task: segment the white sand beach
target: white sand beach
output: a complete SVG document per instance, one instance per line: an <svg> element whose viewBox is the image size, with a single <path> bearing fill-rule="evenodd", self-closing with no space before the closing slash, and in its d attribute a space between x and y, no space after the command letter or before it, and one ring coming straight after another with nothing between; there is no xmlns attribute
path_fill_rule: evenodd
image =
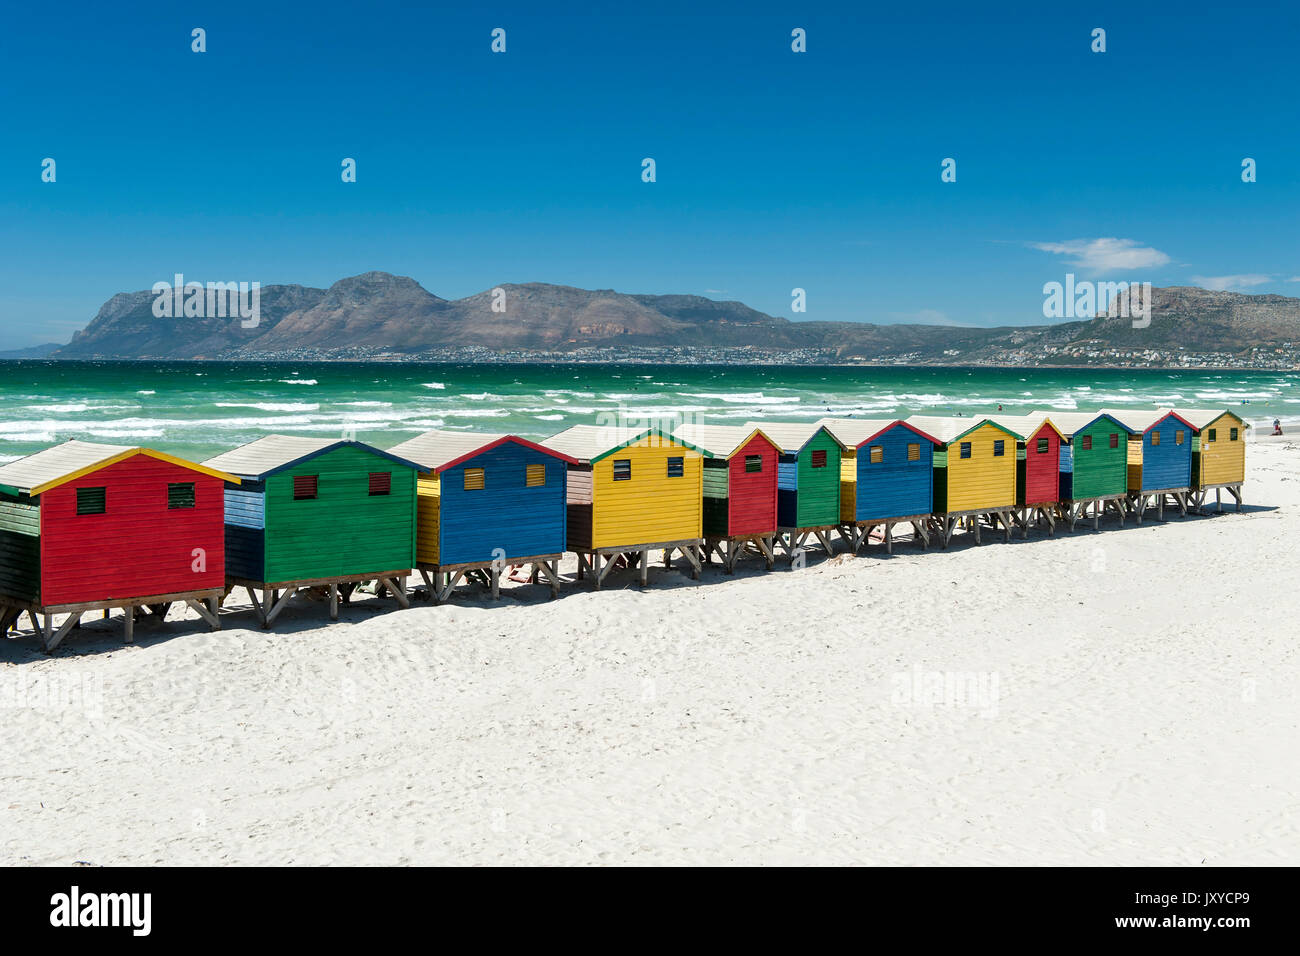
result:
<svg viewBox="0 0 1300 956"><path fill-rule="evenodd" d="M447 607L360 601L331 626L324 603L300 600L270 632L259 630L239 591L220 632L210 633L192 615L137 628L135 645L122 646L120 622L89 622L49 658L30 636L0 641L0 860L6 864L1140 864L1205 865L1294 864L1300 857L1300 761L1297 757L1300 593L1300 440L1259 438L1248 447L1246 509L1233 513L1000 541L826 559L813 552L803 570L706 570L702 581L655 569L644 591L622 572L599 594L585 580L549 602L543 588L510 587L499 603L466 589Z"/></svg>

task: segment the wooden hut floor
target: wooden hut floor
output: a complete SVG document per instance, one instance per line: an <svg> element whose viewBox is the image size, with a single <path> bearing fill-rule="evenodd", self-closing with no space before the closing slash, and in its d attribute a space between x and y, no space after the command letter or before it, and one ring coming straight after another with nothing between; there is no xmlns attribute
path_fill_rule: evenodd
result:
<svg viewBox="0 0 1300 956"><path fill-rule="evenodd" d="M810 537L815 539L828 556L834 556L835 550L830 535L839 531L841 526L837 524L797 528L787 527L778 528L775 538L775 546L785 552L786 557L793 562L796 554L802 551Z"/></svg>
<svg viewBox="0 0 1300 956"><path fill-rule="evenodd" d="M1059 515L1059 502L1050 502L1031 505L1016 508L1012 512L1013 519L1022 532L1022 537L1027 539L1031 528L1046 527L1050 536L1054 536Z"/></svg>
<svg viewBox="0 0 1300 956"><path fill-rule="evenodd" d="M717 553L726 573L733 574L737 560L747 554L759 557L765 560L767 570L773 570L775 559L775 534L768 535L706 536L702 550L703 563L710 563L712 553Z"/></svg>
<svg viewBox="0 0 1300 956"><path fill-rule="evenodd" d="M550 588L552 598L558 596L560 584L558 567L563 554L551 554L505 558L493 561L446 565L418 564L417 568L428 590L429 598L436 606L449 599L460 580L477 582L489 590L494 601L500 598L500 583L503 573L508 579L516 580L508 569L532 566L526 578L528 584L538 584L543 577Z"/></svg>
<svg viewBox="0 0 1300 956"><path fill-rule="evenodd" d="M699 580L702 566L701 539L684 539L684 540L602 548L575 552L578 562L577 580L582 580L588 572L594 576L596 590L600 590L605 578L612 569L637 567L639 571L639 582L643 586L648 584L649 551L663 550L663 565L666 569L672 567L672 554L679 551L687 560L691 567L691 578Z"/></svg>
<svg viewBox="0 0 1300 956"><path fill-rule="evenodd" d="M913 531L911 538L914 542L919 541L923 549L929 545L929 533L928 522L931 516L926 514L878 519L841 524L837 527L841 538L848 545L851 552L856 554L863 546L873 543L883 543L886 554L892 554L892 546L895 539L894 528L900 524L911 524ZM881 529L877 534L875 529Z"/></svg>
<svg viewBox="0 0 1300 956"><path fill-rule="evenodd" d="M1178 508L1181 516L1187 516L1191 488L1177 488L1152 491L1131 492L1127 495L1129 512L1140 525L1145 512L1153 507L1157 513L1157 520L1164 521L1164 511L1166 504Z"/></svg>
<svg viewBox="0 0 1300 956"><path fill-rule="evenodd" d="M0 596L0 635L15 627L22 614L26 614L46 653L55 650L71 631L78 628L83 614L101 610L107 619L111 610L120 609L124 611L124 641L129 644L133 642L135 621L138 613L146 613L157 619L164 619L172 604L182 602L195 611L214 630L220 629L219 606L224 593L220 588L197 591L48 606ZM54 617L63 614L68 616L56 626Z"/></svg>
<svg viewBox="0 0 1300 956"><path fill-rule="evenodd" d="M236 587L242 587L247 591L254 610L263 629L269 628L298 591L320 587L329 589L331 620L338 620L340 600L346 604L358 585L370 581L378 581L380 592L387 591L402 608L409 608L410 604L405 588L405 578L411 574L412 569L405 569L336 577L274 582L257 582L229 576L223 599Z"/></svg>
<svg viewBox="0 0 1300 956"><path fill-rule="evenodd" d="M1070 531L1074 531L1078 521L1087 519L1091 513L1094 530L1098 530L1102 518L1113 512L1122 527L1127 514L1128 493L1118 494L1085 499L1079 499L1060 502L1058 506L1058 515L1061 521L1068 522Z"/></svg>
<svg viewBox="0 0 1300 956"><path fill-rule="evenodd" d="M936 514L932 516L930 524L933 533L941 539L943 548L948 547L954 533L960 529L972 534L977 545L981 543L981 528L985 526L992 531L1003 530L1006 541L1010 541L1016 523L1013 515L1014 509L1010 507L994 509L980 509Z"/></svg>
<svg viewBox="0 0 1300 956"><path fill-rule="evenodd" d="M1222 492L1226 490L1235 501L1235 510L1240 512L1243 504L1242 491L1242 483L1235 482L1207 485L1193 490L1189 497L1189 506L1200 512L1204 512L1209 492L1214 491L1216 505L1219 512L1223 512Z"/></svg>

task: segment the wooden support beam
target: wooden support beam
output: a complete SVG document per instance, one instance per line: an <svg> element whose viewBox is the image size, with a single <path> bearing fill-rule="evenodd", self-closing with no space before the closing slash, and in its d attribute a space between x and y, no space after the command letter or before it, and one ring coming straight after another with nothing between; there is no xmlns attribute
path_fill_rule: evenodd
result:
<svg viewBox="0 0 1300 956"><path fill-rule="evenodd" d="M558 597L560 582L558 575L558 561L550 560L544 560L534 564L534 576L536 577L539 573L547 579L550 587L552 598Z"/></svg>
<svg viewBox="0 0 1300 956"><path fill-rule="evenodd" d="M337 621L339 617L339 590L337 582L329 584L329 611L331 620Z"/></svg>
<svg viewBox="0 0 1300 956"><path fill-rule="evenodd" d="M274 603L267 612L265 621L262 626L267 629L273 624L275 620L288 604L296 592L296 588L292 587L285 588L283 596L280 595L278 590L272 591Z"/></svg>
<svg viewBox="0 0 1300 956"><path fill-rule="evenodd" d="M124 608L125 614L125 643L129 644L133 643L135 616L135 608L131 606Z"/></svg>
<svg viewBox="0 0 1300 956"><path fill-rule="evenodd" d="M214 606L205 607L200 601L192 598L185 598L185 603L192 609L215 630L220 629L220 621Z"/></svg>
<svg viewBox="0 0 1300 956"><path fill-rule="evenodd" d="M401 608L406 609L410 607L410 602L405 590L405 578L397 576L379 578L380 582L386 587Z"/></svg>
<svg viewBox="0 0 1300 956"><path fill-rule="evenodd" d="M608 573L615 563L612 555L606 555L604 566L597 571L597 589L599 589ZM601 557L598 552L595 556L596 563L599 567Z"/></svg>
<svg viewBox="0 0 1300 956"><path fill-rule="evenodd" d="M44 646L45 652L49 653L56 649L69 632L79 623L81 612L72 612L58 629L50 633L52 617L47 615L46 619L47 625Z"/></svg>

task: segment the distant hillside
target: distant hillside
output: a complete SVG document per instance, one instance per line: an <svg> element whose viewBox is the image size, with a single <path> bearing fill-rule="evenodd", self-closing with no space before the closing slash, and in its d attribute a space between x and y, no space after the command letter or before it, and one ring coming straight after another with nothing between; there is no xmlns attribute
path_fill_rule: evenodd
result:
<svg viewBox="0 0 1300 956"><path fill-rule="evenodd" d="M62 347L59 343L48 343L21 349L0 351L0 360L29 359L39 359L47 357Z"/></svg>
<svg viewBox="0 0 1300 956"><path fill-rule="evenodd" d="M988 328L836 322L794 322L759 312L741 303L687 295L644 295L535 283L502 285L503 301L492 289L457 301L439 298L410 278L371 272L338 281L326 290L293 285L262 288L260 325L246 330L236 318L156 318L151 310L155 295L147 291L117 294L54 358L66 359L309 359L600 360L866 362L905 364L1159 364L1192 360L1204 365L1258 362L1263 349L1277 368L1300 359L1300 299L1175 287L1154 290L1151 325L1134 329L1131 319L1107 316L1053 325Z"/></svg>

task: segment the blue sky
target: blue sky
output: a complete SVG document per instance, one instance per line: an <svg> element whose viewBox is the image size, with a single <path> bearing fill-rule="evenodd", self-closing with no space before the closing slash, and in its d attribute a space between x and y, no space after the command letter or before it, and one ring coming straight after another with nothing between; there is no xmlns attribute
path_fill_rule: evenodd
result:
<svg viewBox="0 0 1300 956"><path fill-rule="evenodd" d="M1296 101L1300 12L1257 5L1013 4L743 4L547 5L311 4L206 4L21 4L6 11L0 45L0 349L68 339L110 295L169 279L322 285L374 268L412 276L435 294L454 299L506 282L544 281L633 292L706 294L798 319L986 325L1042 323L1043 283L1076 276L1300 295L1300 132ZM207 53L190 52L191 28L207 29ZM358 182L340 182L342 158L358 160ZM807 290L807 314L791 314L792 288ZM1090 52L1092 28L1107 29L1107 53ZM957 159L957 183L940 182L943 158ZM492 28L506 29L507 53L490 52ZM807 53L790 51L792 28L807 30ZM1258 182L1241 182L1242 158L1257 160ZM641 182L642 158L656 159L657 183ZM57 182L40 182L43 158L57 160Z"/></svg>

